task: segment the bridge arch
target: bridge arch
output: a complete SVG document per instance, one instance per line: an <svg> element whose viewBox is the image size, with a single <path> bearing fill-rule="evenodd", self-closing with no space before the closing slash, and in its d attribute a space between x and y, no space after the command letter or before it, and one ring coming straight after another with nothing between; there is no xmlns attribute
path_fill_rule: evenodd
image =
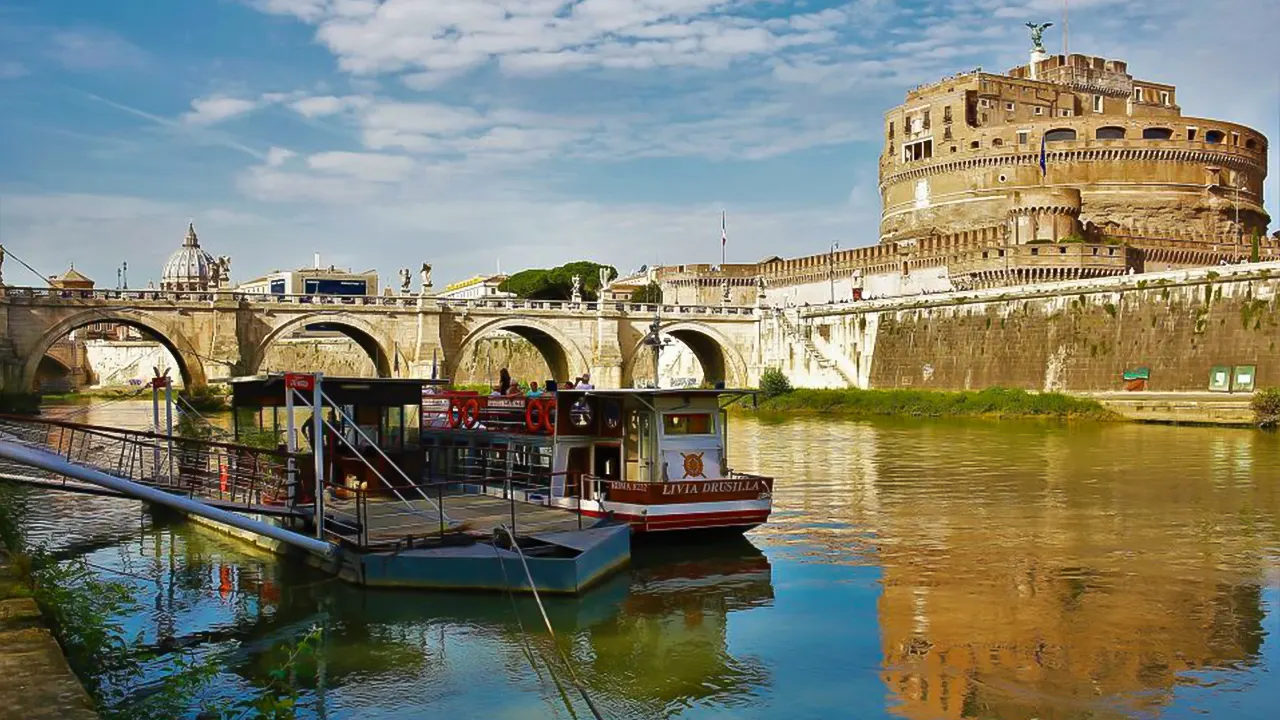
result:
<svg viewBox="0 0 1280 720"><path fill-rule="evenodd" d="M663 324L660 329L661 333L678 339L693 352L703 370L704 381L711 384L723 382L726 387L744 387L749 383L748 367L746 361L729 338L713 327L705 323L694 321L676 321ZM651 361L650 351L644 344L642 336L624 360L623 385L627 387L634 385L637 363Z"/></svg>
<svg viewBox="0 0 1280 720"><path fill-rule="evenodd" d="M21 379L22 387L32 390L36 388L39 367L43 359L55 343L75 330L97 323L114 323L129 326L142 331L166 348L176 362L185 387L190 388L206 386L207 382L204 365L191 340L178 328L154 315L143 311L124 309L88 309L65 318L46 330L26 356Z"/></svg>
<svg viewBox="0 0 1280 720"><path fill-rule="evenodd" d="M272 329L254 349L247 366L247 374L252 375L258 373L272 345L299 329L314 325L322 325L337 330L360 346L374 363L377 377L393 377L392 357L379 329L357 315L331 311L320 311L291 318Z"/></svg>
<svg viewBox="0 0 1280 720"><path fill-rule="evenodd" d="M589 372L591 366L586 355L578 345L552 324L541 320L527 318L500 318L483 323L470 331L459 346L456 355L446 359L446 374L451 379L455 377L462 360L481 338L499 331L511 332L527 340L539 351L555 379L561 382L575 378Z"/></svg>

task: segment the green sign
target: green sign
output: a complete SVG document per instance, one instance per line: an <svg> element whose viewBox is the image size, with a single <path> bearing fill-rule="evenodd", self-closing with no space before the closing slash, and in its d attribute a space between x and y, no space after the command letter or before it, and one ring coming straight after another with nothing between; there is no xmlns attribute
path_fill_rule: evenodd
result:
<svg viewBox="0 0 1280 720"><path fill-rule="evenodd" d="M1123 373L1123 380L1127 381L1136 380L1150 380L1150 372L1149 367L1140 367L1130 370L1125 370Z"/></svg>
<svg viewBox="0 0 1280 720"><path fill-rule="evenodd" d="M1231 386L1231 368L1228 366L1215 366L1211 368L1208 390L1214 392L1230 392Z"/></svg>
<svg viewBox="0 0 1280 720"><path fill-rule="evenodd" d="M1248 365L1234 366L1232 382L1232 392L1251 392L1255 389L1256 370L1256 366Z"/></svg>

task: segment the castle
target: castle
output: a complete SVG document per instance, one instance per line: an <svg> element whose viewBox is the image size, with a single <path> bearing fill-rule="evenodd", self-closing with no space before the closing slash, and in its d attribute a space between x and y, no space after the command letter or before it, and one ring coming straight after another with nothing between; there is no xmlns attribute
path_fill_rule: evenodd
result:
<svg viewBox="0 0 1280 720"><path fill-rule="evenodd" d="M803 257L724 266L692 265L660 267L655 274L667 303L816 303L1108 276L1280 257L1280 238L1265 236L1269 219L1262 203L1268 141L1260 132L1231 122L1182 116L1174 86L1133 78L1124 62L1079 54L1048 56L1035 33L1029 62L1002 75L973 70L909 91L905 102L886 113L879 176L882 210L878 245Z"/></svg>

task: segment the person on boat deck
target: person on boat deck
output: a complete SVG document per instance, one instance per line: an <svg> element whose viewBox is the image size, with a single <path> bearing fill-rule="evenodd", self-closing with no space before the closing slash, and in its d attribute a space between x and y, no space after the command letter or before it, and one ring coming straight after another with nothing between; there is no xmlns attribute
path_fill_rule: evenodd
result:
<svg viewBox="0 0 1280 720"><path fill-rule="evenodd" d="M529 385L529 390L526 397L533 398L540 397L545 393L541 390L537 381L531 381Z"/></svg>
<svg viewBox="0 0 1280 720"><path fill-rule="evenodd" d="M507 368L504 367L500 369L499 380L497 388L500 395L505 395L509 394L510 388L513 383L509 372Z"/></svg>
<svg viewBox="0 0 1280 720"><path fill-rule="evenodd" d="M506 396L513 397L521 396L523 393L517 380L512 379L509 386L506 391Z"/></svg>
<svg viewBox="0 0 1280 720"><path fill-rule="evenodd" d="M575 389L575 383L573 380L565 381L564 389L569 390Z"/></svg>
<svg viewBox="0 0 1280 720"><path fill-rule="evenodd" d="M594 385L591 384L589 373L584 373L579 379L574 389L594 389Z"/></svg>

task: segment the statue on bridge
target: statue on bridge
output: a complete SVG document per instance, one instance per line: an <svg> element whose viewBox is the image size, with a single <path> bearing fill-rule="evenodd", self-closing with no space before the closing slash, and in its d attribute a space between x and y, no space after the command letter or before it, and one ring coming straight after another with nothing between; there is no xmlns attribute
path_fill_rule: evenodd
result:
<svg viewBox="0 0 1280 720"><path fill-rule="evenodd" d="M5 257L5 252L4 247L0 244L0 286L3 286L3 264Z"/></svg>
<svg viewBox="0 0 1280 720"><path fill-rule="evenodd" d="M574 303L582 303L581 280L582 280L580 275L575 274L571 278L571 301Z"/></svg>
<svg viewBox="0 0 1280 720"><path fill-rule="evenodd" d="M411 277L410 272L408 268L402 268L399 272L399 274L401 285L400 289L401 293L406 295L410 293Z"/></svg>
<svg viewBox="0 0 1280 720"><path fill-rule="evenodd" d="M433 287L432 280L432 266L428 263L423 263L420 270L421 286L420 295L427 295L429 289Z"/></svg>
<svg viewBox="0 0 1280 720"><path fill-rule="evenodd" d="M215 265L216 270L215 275L217 279L213 284L214 289L230 286L231 257L227 255L222 255L217 258Z"/></svg>

